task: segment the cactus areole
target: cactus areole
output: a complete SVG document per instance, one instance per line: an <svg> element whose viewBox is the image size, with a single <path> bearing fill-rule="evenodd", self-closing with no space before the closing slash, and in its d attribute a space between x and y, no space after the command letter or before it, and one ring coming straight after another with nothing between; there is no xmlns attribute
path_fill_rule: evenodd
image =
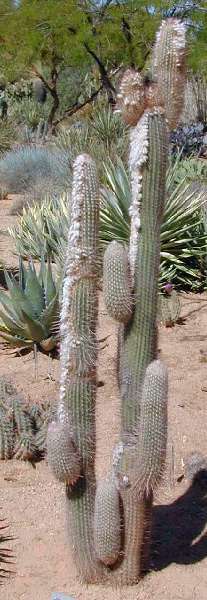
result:
<svg viewBox="0 0 207 600"><path fill-rule="evenodd" d="M167 394L168 382L167 369L157 357L157 333L156 324L160 254L160 233L164 204L169 128L176 123L182 106L184 79L185 33L184 26L176 19L170 19L162 23L154 48L152 63L153 82L146 85L141 75L130 69L126 72L120 85L117 108L131 128L131 137L129 162L132 190L130 245L128 250L115 242L110 243L105 254L103 284L106 306L112 317L119 322L118 366L117 370L121 409L121 424L120 439L113 453L112 470L106 479L96 483L94 466L96 449L95 428L96 374L97 349L96 328L98 307L97 290L98 205L99 192L95 164L88 155L80 155L75 161L71 214L61 319L61 373L60 396L55 423L50 426L48 437L48 458L54 473L61 481L65 480L69 534L78 571L84 582L103 582L118 585L137 583L146 565L149 548L153 493L161 478L165 465L167 434Z"/></svg>

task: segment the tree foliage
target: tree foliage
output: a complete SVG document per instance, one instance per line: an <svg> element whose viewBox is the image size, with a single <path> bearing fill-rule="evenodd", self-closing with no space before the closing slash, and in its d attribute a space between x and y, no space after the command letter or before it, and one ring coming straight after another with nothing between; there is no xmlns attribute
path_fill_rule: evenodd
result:
<svg viewBox="0 0 207 600"><path fill-rule="evenodd" d="M75 68L94 73L94 65L101 85L106 89L109 102L113 103L115 92L111 74L121 66L127 65L143 67L150 53L156 31L162 18L168 16L177 15L188 23L188 34L191 41L191 51L189 55L189 62L194 69L206 66L207 12L204 1L156 0L152 3L146 0L17 0L0 0L0 45L2 72L10 80L26 74L33 68L33 73L44 78L45 84L53 99L55 112L51 116L52 122L59 103L57 95L57 82L63 69L74 71Z"/></svg>

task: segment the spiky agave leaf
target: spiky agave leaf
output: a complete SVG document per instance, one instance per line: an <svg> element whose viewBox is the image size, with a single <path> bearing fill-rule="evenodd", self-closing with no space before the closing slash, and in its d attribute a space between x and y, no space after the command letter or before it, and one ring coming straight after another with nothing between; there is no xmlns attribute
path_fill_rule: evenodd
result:
<svg viewBox="0 0 207 600"><path fill-rule="evenodd" d="M165 213L161 233L161 269L160 284L170 281L192 289L196 284L200 285L201 275L202 258L205 253L206 237L204 230L203 221L199 213L199 209L207 194L207 185L201 175L200 161L183 161L180 153L174 162L169 165L167 176L167 191ZM53 204L45 202L45 218L47 222L47 232L40 222L39 236L41 243L35 241L36 223L40 221L38 216L43 208L37 206L26 211L19 224L12 232L13 237L17 236L17 247L23 255L28 255L30 244L35 256L40 256L42 246L49 248L58 266L63 264L69 223L70 205L69 196L65 195L60 198L58 209L53 210ZM131 191L128 173L120 159L116 165L109 159L104 165L105 175L105 185L101 190L100 246L103 250L111 240L127 243L129 239L130 225L129 212L129 206L131 202Z"/></svg>
<svg viewBox="0 0 207 600"><path fill-rule="evenodd" d="M70 214L70 192L65 192L57 197L53 197L46 195L41 204L35 204L29 207L23 209L23 213L18 222L13 228L7 229L15 243L17 253L25 258L32 257L35 259L46 258L49 256L53 259L57 253L61 240L67 240L67 236Z"/></svg>
<svg viewBox="0 0 207 600"><path fill-rule="evenodd" d="M8 533L8 527L5 523L4 519L0 519L0 583L3 583L3 580L10 575L13 574L13 570L12 572L9 566L13 564L13 560L14 556L12 551L7 545L13 538Z"/></svg>
<svg viewBox="0 0 207 600"><path fill-rule="evenodd" d="M161 232L161 262L160 285L168 281L188 287L193 287L195 281L201 279L201 259L205 253L206 239L200 212L200 208L207 196L207 187L197 182L196 186L185 182L185 178L176 183L176 165L169 166L167 180L167 190L165 208ZM106 184L101 191L100 242L103 250L112 239L124 243L128 242L130 229L130 221L128 212L131 201L131 192L128 174L122 162L118 163L117 167L110 161L105 164Z"/></svg>
<svg viewBox="0 0 207 600"><path fill-rule="evenodd" d="M55 348L57 341L57 323L59 311L59 296L58 285L54 280L50 263L42 262L40 271L37 275L33 262L31 260L27 270L20 259L19 272L19 283L6 272L5 277L9 293L0 290L0 335L4 339L6 344L15 347L24 348L22 347L32 348L35 344L46 352L48 352Z"/></svg>

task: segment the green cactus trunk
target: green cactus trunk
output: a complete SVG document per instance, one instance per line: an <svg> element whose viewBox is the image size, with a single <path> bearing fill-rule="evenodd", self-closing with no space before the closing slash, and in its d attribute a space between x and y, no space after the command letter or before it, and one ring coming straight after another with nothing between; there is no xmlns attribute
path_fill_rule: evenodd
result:
<svg viewBox="0 0 207 600"><path fill-rule="evenodd" d="M138 443L136 439L143 424L140 420L140 406L142 395L143 382L147 366L157 357L157 331L156 327L158 284L160 257L160 229L164 207L165 191L165 181L168 135L165 119L162 114L156 112L148 115L148 152L145 163L142 168L141 213L141 227L137 234L139 236L135 269L135 285L134 294L135 304L132 318L125 327L122 342L119 372L119 382L122 405L122 440L126 445L131 437L135 435L134 457L135 463L134 468L137 473L138 458ZM150 527L151 511L153 495L144 494L144 498L138 499L136 491L121 490L123 504L125 540L124 545L124 558L119 575L123 584L138 582L143 562L142 552L144 540L146 536L146 529ZM127 473L128 467L126 458L125 468Z"/></svg>
<svg viewBox="0 0 207 600"><path fill-rule="evenodd" d="M122 352L122 378L120 382L120 389L122 401L122 433L133 433L138 424L141 394L144 374L149 363L156 358L157 348L157 330L156 326L157 310L158 282L160 259L160 232L165 196L165 180L167 153L168 135L165 119L162 114L155 113L148 116L148 129L149 141L147 161L143 168L142 180L141 221L141 229L139 237L135 274L135 306L133 316L125 329ZM136 143L139 144L139 138Z"/></svg>
<svg viewBox="0 0 207 600"><path fill-rule="evenodd" d="M95 479L95 416L97 347L96 334L96 327L98 308L97 281L98 271L97 266L98 244L98 191L98 185L95 166L91 158L85 154L77 158L74 168L74 182L72 202L71 228L69 232L66 274L63 291L63 307L61 319L62 348L61 353L62 372L61 381L61 396L58 414L59 422L68 427L82 461L81 470L81 475L75 483L66 479L67 489L68 526L73 549L74 558L82 578L86 581L95 581L102 571L102 566L99 567L95 558L94 545L92 536L96 486ZM65 454L69 451L65 444ZM63 464L60 458L59 464Z"/></svg>

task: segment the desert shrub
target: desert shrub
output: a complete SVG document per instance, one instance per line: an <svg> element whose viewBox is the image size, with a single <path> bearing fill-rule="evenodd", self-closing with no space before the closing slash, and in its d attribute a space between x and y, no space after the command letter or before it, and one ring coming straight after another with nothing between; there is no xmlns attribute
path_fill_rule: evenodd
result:
<svg viewBox="0 0 207 600"><path fill-rule="evenodd" d="M0 118L0 155L2 155L6 152L10 150L17 141L18 137L18 132L16 127L15 127L13 122L7 119L8 120L1 120Z"/></svg>
<svg viewBox="0 0 207 600"><path fill-rule="evenodd" d="M11 104L14 101L20 101L23 99L27 98L31 98L32 94L32 82L30 79L28 80L20 78L20 79L14 82L8 82L6 85L6 93L7 97Z"/></svg>
<svg viewBox="0 0 207 600"><path fill-rule="evenodd" d="M54 189L57 193L65 189L70 185L71 173L71 163L68 155L65 151L60 151L44 147L22 146L13 151L8 152L0 161L0 179L1 187L8 193L12 193L23 194L27 192L38 195L42 198L47 192L53 193Z"/></svg>
<svg viewBox="0 0 207 600"><path fill-rule="evenodd" d="M205 141L204 137L205 133L205 125L200 122L187 125L181 125L175 130L171 134L171 142L170 147L172 155L177 155L181 150L183 156L188 157L195 155L201 154Z"/></svg>

